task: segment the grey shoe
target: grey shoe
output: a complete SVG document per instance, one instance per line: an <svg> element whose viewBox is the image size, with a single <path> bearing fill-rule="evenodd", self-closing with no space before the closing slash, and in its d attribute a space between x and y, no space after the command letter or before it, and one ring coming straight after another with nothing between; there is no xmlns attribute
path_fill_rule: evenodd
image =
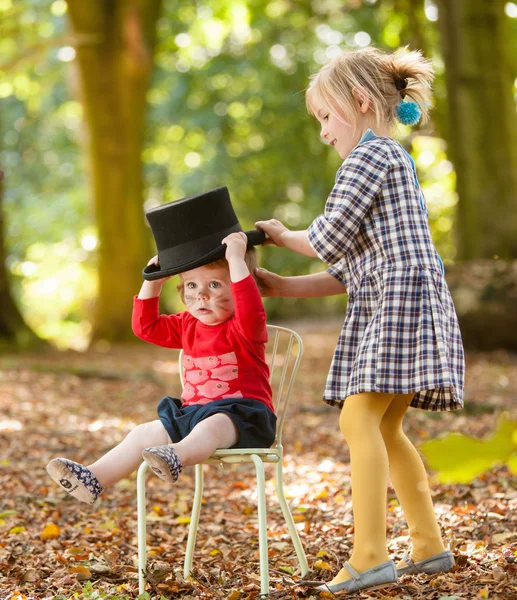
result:
<svg viewBox="0 0 517 600"><path fill-rule="evenodd" d="M406 574L418 574L422 573L427 574L444 573L450 571L455 564L454 557L450 551L445 551L445 552L437 554L426 559L415 563L411 559L407 552L404 554L403 559L406 563L406 567L397 568L397 574L399 577Z"/></svg>
<svg viewBox="0 0 517 600"><path fill-rule="evenodd" d="M162 445L144 449L142 453L143 458L157 476L163 480L172 483L176 482L182 470L183 466L178 457L173 447L168 445Z"/></svg>
<svg viewBox="0 0 517 600"><path fill-rule="evenodd" d="M331 585L325 584L317 587L316 590L334 593L345 590L349 592L355 592L375 586L380 586L384 584L396 583L397 579L397 570L393 561L389 560L363 572L360 574L352 568L348 562L344 564L345 570L351 575L351 579L345 581L340 583Z"/></svg>
<svg viewBox="0 0 517 600"><path fill-rule="evenodd" d="M85 466L65 458L55 458L47 465L46 469L51 478L65 491L80 501L90 504L94 503L103 490L102 486L94 474Z"/></svg>

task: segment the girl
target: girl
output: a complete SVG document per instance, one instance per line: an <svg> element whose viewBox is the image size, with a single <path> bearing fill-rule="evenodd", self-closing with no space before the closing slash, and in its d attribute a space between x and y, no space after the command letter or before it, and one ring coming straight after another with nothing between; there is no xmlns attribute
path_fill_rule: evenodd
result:
<svg viewBox="0 0 517 600"><path fill-rule="evenodd" d="M417 52L386 54L373 48L341 53L321 69L312 79L306 95L307 108L321 124L321 136L344 159L322 215L318 216L306 231L290 231L275 219L256 223L270 238L268 242L308 256L316 256L331 266L325 273L285 279L262 269L256 270L267 296L313 297L348 292L347 312L330 370L323 400L341 409L340 428L350 448L355 541L352 556L328 586L319 589L352 592L396 580L401 574L446 572L454 566L454 557L444 546L434 512L425 469L420 456L402 430L402 420L408 407L444 411L463 407L464 360L462 342L454 306L445 281L443 265L431 239L426 206L411 156L389 135L396 118L406 124L415 124L421 116L427 118L433 75L430 63ZM396 568L386 550L386 494L389 475L407 519L413 549Z"/></svg>

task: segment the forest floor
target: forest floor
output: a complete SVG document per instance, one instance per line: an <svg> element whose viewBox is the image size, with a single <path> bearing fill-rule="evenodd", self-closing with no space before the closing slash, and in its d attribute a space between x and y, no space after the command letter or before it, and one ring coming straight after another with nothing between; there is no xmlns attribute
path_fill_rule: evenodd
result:
<svg viewBox="0 0 517 600"><path fill-rule="evenodd" d="M138 342L127 346L93 348L86 353L50 352L40 355L11 355L0 358L0 600L94 598L138 598L135 474L104 493L94 506L85 505L64 494L48 477L44 467L53 457L64 456L87 464L119 442L134 425L154 419L157 402L165 395L180 395L175 352ZM148 598L260 599L254 472L249 466L206 467L205 494L195 556L194 578L183 580L182 569L194 483L193 468L187 468L174 488L149 475L148 479L148 542L150 549ZM291 324L303 336L305 352L285 430L285 489L311 568L310 579L329 581L350 554L353 538L349 454L339 432L337 410L319 401L341 322L302 321ZM446 542L456 556L457 565L451 573L434 576L405 576L395 585L346 597L359 598L506 600L517 599L517 478L501 466L477 478L468 485L433 485L434 504ZM438 414L410 409L406 421L406 431L415 444L454 431L479 437L492 433L498 413L516 408L517 356L498 352L467 355L466 409ZM315 592L296 584L301 579L295 555L274 492L273 467L266 467L269 530L270 598L320 598ZM392 488L388 489L388 539L390 555L397 561L408 548L408 529Z"/></svg>

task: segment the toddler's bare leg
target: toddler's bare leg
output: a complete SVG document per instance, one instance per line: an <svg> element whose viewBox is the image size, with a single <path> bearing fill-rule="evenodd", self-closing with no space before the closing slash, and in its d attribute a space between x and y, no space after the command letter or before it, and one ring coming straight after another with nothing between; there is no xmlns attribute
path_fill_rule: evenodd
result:
<svg viewBox="0 0 517 600"><path fill-rule="evenodd" d="M198 423L193 429L188 436L179 442L173 445L177 455L183 466L187 466L197 464L209 457L215 450L229 448L235 444L238 440L238 432L231 418L227 415L223 413L217 413Z"/></svg>
<svg viewBox="0 0 517 600"><path fill-rule="evenodd" d="M139 425L132 430L121 443L88 467L97 478L103 487L108 487L131 474L142 462L142 452L144 448L151 446L165 445L170 443L170 439L160 419Z"/></svg>

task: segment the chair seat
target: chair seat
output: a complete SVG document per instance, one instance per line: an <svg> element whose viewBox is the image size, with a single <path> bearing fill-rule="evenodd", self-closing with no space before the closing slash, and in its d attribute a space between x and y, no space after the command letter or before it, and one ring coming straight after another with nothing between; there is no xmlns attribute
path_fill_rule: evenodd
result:
<svg viewBox="0 0 517 600"><path fill-rule="evenodd" d="M259 456L263 462L270 463L278 463L282 456L282 450L279 448L248 448L244 449L230 449L218 450L202 463L205 464L210 464L222 462L227 463L253 462L251 456L254 455Z"/></svg>

